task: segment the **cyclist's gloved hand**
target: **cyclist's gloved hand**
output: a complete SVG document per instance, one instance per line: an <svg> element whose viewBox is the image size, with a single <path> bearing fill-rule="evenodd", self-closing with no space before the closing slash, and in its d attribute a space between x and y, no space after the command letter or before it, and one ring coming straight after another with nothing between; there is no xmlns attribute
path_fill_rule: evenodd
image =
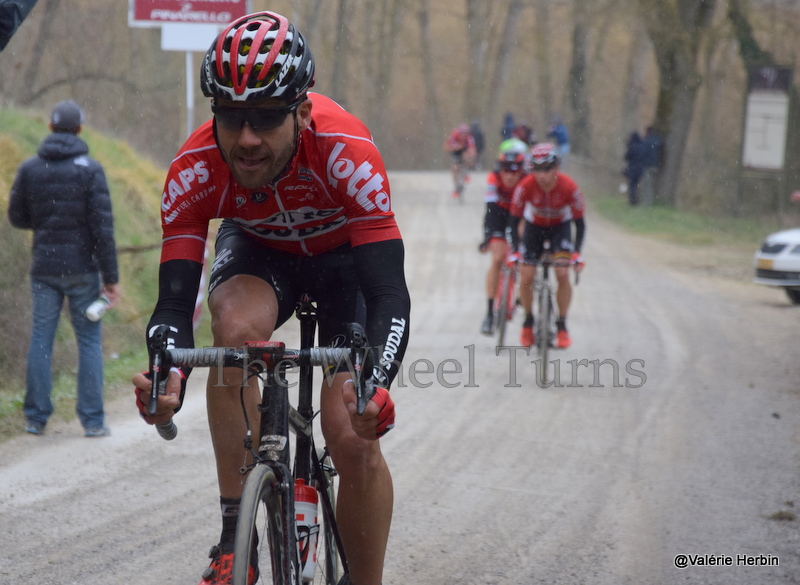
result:
<svg viewBox="0 0 800 585"><path fill-rule="evenodd" d="M356 414L356 395L353 380L348 380L344 383L343 392L343 400L350 416L352 426L357 435L363 439L374 440L381 437L395 426L395 406L388 389L375 386L375 393L367 405L364 413L360 416Z"/></svg>
<svg viewBox="0 0 800 585"><path fill-rule="evenodd" d="M581 255L577 252L573 252L571 256L571 262L573 265L576 272L581 272L585 265Z"/></svg>
<svg viewBox="0 0 800 585"><path fill-rule="evenodd" d="M142 418L150 425L164 423L171 419L176 409L180 408L180 401L182 381L185 377L182 371L174 367L170 371L165 394L158 397L157 413L152 416L148 415L148 404L152 385L150 372L143 372L134 376L132 380L136 399L136 405Z"/></svg>

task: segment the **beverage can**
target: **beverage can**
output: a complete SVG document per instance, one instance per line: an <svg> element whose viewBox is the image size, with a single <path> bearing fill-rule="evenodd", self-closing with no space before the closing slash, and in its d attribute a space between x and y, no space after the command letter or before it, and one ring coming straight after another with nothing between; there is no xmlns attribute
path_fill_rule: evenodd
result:
<svg viewBox="0 0 800 585"><path fill-rule="evenodd" d="M101 295L98 299L91 303L85 312L85 316L90 320L94 322L99 321L103 316L106 311L110 301L105 295Z"/></svg>

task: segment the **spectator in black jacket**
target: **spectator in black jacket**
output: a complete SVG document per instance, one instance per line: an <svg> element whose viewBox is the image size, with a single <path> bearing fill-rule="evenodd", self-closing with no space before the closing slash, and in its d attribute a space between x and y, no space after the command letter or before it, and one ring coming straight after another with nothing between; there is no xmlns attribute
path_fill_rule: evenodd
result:
<svg viewBox="0 0 800 585"><path fill-rule="evenodd" d="M639 202L637 189L644 170L646 151L646 147L639 133L634 131L630 136L626 146L626 150L624 157L626 164L623 173L628 180L628 197L630 205L637 205Z"/></svg>
<svg viewBox="0 0 800 585"><path fill-rule="evenodd" d="M664 140L661 134L652 126L647 128L642 141L644 146L644 159L643 164L644 168L641 181L642 201L643 205L648 206L652 205L655 195L655 185L662 162L662 153Z"/></svg>
<svg viewBox="0 0 800 585"><path fill-rule="evenodd" d="M53 410L51 399L51 360L53 343L64 298L68 297L71 321L77 340L79 353L76 412L88 438L111 434L105 423L103 403L103 359L100 321L87 318L86 309L103 294L110 308L119 298L118 274L111 203L104 172L100 164L88 156L88 145L76 135L81 131L82 111L74 101L60 101L52 111L50 127L52 133L43 140L36 156L23 162L19 168L11 190L8 217L14 227L34 230L31 272L31 286L33 298L32 327L27 369L27 387L23 410L27 419L26 432L41 435Z"/></svg>

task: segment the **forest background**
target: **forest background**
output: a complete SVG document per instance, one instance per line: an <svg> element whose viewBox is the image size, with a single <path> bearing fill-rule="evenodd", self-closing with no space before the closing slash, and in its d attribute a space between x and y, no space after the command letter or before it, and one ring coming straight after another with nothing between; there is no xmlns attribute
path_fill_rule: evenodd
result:
<svg viewBox="0 0 800 585"><path fill-rule="evenodd" d="M658 188L662 204L720 216L791 211L788 194L800 188L800 126L796 113L790 121L786 173L751 177L740 167L747 68L758 63L793 67L800 54L800 0L250 0L251 10L274 10L291 18L305 34L317 60L316 90L332 97L369 125L390 169L444 169L447 164L441 146L448 131L459 123L479 119L487 136L487 152L494 152L500 140L499 129L506 111L531 125L541 139L555 116L561 116L570 128L573 152L613 175L621 170L625 141L631 132L654 124L667 138ZM92 127L127 142L161 166L167 165L187 134L185 54L160 49L160 30L128 27L128 2L105 0L40 0L0 57L0 103L48 112L55 102L69 97L83 104ZM193 126L209 118L208 101L196 90ZM202 54L194 53L191 58L195 82Z"/></svg>
<svg viewBox="0 0 800 585"><path fill-rule="evenodd" d="M627 219L640 226L665 215L671 227L693 227L712 238L717 220L737 224L728 217L759 218L763 234L779 225L800 225L800 206L790 202L789 194L800 188L800 124L795 113L790 121L785 174L747 174L740 166L748 67L756 65L794 66L800 54L800 0L251 0L252 10L277 10L295 21L307 37L317 59L317 91L331 96L368 123L390 170L447 170L449 163L441 145L456 124L479 118L487 137L486 164L498 145L505 112L531 125L542 139L554 116L563 117L571 132L574 161L593 172L589 198L617 193L625 142L631 132L655 124L667 138L658 210L639 209ZM82 136L106 169L114 207L125 301L104 318L107 386L114 392L128 393L130 375L146 362L141 335L154 302L159 240L158 203L167 166L191 128L209 118L208 102L196 89L201 53L191 53L194 119L187 121L186 54L161 50L160 30L128 27L128 3L117 0L40 0L0 56L0 205L4 209L16 169L46 135L49 113L55 103L71 97L84 107L86 122ZM11 228L4 216L0 221L0 357L0 439L21 429L22 406L31 296L24 273L30 261L30 233ZM71 328L62 317L54 355L56 413L67 418L74 406L75 343ZM756 235L745 243L748 251L757 245ZM699 225L686 219L699 213ZM799 104L793 87L794 112Z"/></svg>

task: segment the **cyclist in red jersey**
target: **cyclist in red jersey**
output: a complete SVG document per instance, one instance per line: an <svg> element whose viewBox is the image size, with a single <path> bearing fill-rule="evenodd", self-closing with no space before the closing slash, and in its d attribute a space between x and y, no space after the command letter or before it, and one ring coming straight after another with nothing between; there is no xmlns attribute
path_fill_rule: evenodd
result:
<svg viewBox="0 0 800 585"><path fill-rule="evenodd" d="M404 245L392 211L386 169L366 127L330 99L306 91L314 84L314 60L303 36L283 15L263 11L236 20L223 30L206 53L201 70L201 89L211 100L214 117L191 135L170 166L162 198L163 238L158 301L148 327L148 337L157 325L168 324L175 347L193 347L191 318L201 272L208 223L212 218L224 218L216 238L216 254L209 280L209 303L214 346L240 346L248 340L266 340L292 315L300 294L308 293L318 302L320 345L335 345L366 304L366 332L375 349L377 392L362 417L355 414L355 392L346 367L335 373L332 386L326 381L321 392L322 430L341 478L336 515L351 569L343 584L380 585L392 511L392 480L377 439L394 426L394 406L386 390L395 376L408 341L410 300L404 277ZM221 498L222 532L200 585L229 584L232 546L242 487L242 438L246 432L237 390L241 383L241 372L228 369L210 374L207 389L208 412ZM187 372L172 368L155 417L144 414L151 384L143 374L134 377L140 411L148 424L167 422L181 405ZM251 386L246 396L256 418L257 389Z"/></svg>
<svg viewBox="0 0 800 585"><path fill-rule="evenodd" d="M463 163L467 168L471 168L476 160L477 156L477 150L475 141L468 124L464 123L459 125L453 130L445 141L443 147L445 152L449 153L451 160L451 169L454 185L453 198L459 197L458 188L458 181L459 165ZM468 182L468 174L465 178Z"/></svg>
<svg viewBox="0 0 800 585"><path fill-rule="evenodd" d="M535 344L532 309L535 272L535 263L541 257L545 240L549 240L554 259L567 258L578 273L585 267L580 254L585 232L584 209L584 198L576 183L567 175L559 172L560 156L558 148L553 143L539 143L531 149L531 162L532 173L519 182L514 192L510 210L512 245L516 248L518 244L517 230L520 219L524 217L525 223L522 245L523 264L520 268L520 301L526 316L521 332L521 345L530 346ZM572 294L572 288L569 277L569 266L554 266L558 287L556 298L558 309L556 347L567 348L572 344L565 325ZM575 240L573 245L571 229L572 221L576 227Z"/></svg>
<svg viewBox="0 0 800 585"><path fill-rule="evenodd" d="M506 233L509 222L509 214L514 188L525 175L525 154L516 148L502 153L498 157L496 170L488 174L485 196L486 210L484 221L484 240L480 247L481 252L490 251L491 261L486 277L486 291L488 302L487 312L480 331L486 335L492 335L494 300L502 267L509 253Z"/></svg>

